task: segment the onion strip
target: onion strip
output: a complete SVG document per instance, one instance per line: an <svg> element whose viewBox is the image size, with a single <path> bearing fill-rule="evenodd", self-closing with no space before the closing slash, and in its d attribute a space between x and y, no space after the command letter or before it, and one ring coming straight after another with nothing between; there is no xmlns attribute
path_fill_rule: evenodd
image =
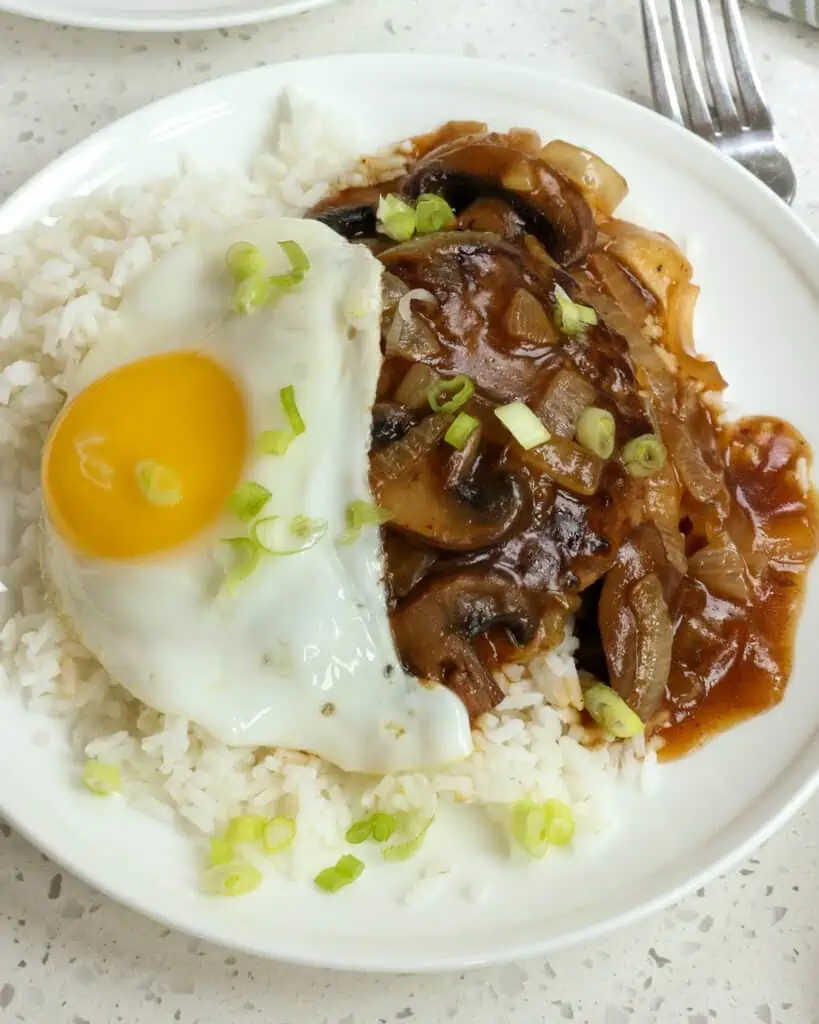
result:
<svg viewBox="0 0 819 1024"><path fill-rule="evenodd" d="M409 291L402 295L397 304L396 310L385 337L385 355L390 356L403 356L409 358L416 359L436 354L437 347L433 337L431 341L422 339L423 343L417 346L404 345L402 337L414 319L411 305L414 300L437 307L437 300L429 290L417 288Z"/></svg>

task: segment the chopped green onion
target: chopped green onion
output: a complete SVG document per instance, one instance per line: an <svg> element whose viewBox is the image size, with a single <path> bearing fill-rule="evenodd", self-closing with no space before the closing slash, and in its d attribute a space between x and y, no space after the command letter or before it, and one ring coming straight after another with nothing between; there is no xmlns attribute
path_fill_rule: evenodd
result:
<svg viewBox="0 0 819 1024"><path fill-rule="evenodd" d="M479 426L479 421L474 417L464 412L460 412L446 432L443 440L458 450L462 450L469 438Z"/></svg>
<svg viewBox="0 0 819 1024"><path fill-rule="evenodd" d="M342 856L334 866L324 869L315 876L314 881L317 887L328 893L335 893L358 879L364 871L364 864L357 858L349 854Z"/></svg>
<svg viewBox="0 0 819 1024"><path fill-rule="evenodd" d="M210 844L210 862L211 866L223 865L231 862L234 858L235 853L233 843L222 837L212 837Z"/></svg>
<svg viewBox="0 0 819 1024"><path fill-rule="evenodd" d="M391 519L391 513L367 501L361 500L354 500L347 505L345 514L347 526L357 529L367 526L379 526Z"/></svg>
<svg viewBox="0 0 819 1024"><path fill-rule="evenodd" d="M254 245L245 241L239 241L229 247L226 254L226 265L236 283L263 272L265 268L265 259L260 250Z"/></svg>
<svg viewBox="0 0 819 1024"><path fill-rule="evenodd" d="M289 518L273 516L257 520L250 529L250 539L265 553L275 555L290 555L306 551L317 543L326 533L328 525L325 519L313 519L304 515L297 515Z"/></svg>
<svg viewBox="0 0 819 1024"><path fill-rule="evenodd" d="M414 209L397 195L391 194L380 198L377 210L377 230L395 241L400 242L408 241L414 235L416 228L416 214Z"/></svg>
<svg viewBox="0 0 819 1024"><path fill-rule="evenodd" d="M581 445L603 459L609 459L614 452L616 427L615 420L610 411L592 406L583 410L577 421L575 429L575 436Z"/></svg>
<svg viewBox="0 0 819 1024"><path fill-rule="evenodd" d="M441 412L446 413L454 412L463 406L467 402L474 392L474 382L466 375L460 374L450 379L441 379L432 384L428 390L427 395L430 406L435 413ZM445 395L453 395L450 399L444 401Z"/></svg>
<svg viewBox="0 0 819 1024"><path fill-rule="evenodd" d="M283 455L288 449L295 436L290 430L265 430L258 437L255 445L257 454L262 455Z"/></svg>
<svg viewBox="0 0 819 1024"><path fill-rule="evenodd" d="M377 506L370 502L362 500L354 500L347 505L345 513L345 520L346 528L344 533L338 541L343 544L350 544L358 538L362 528L372 526L377 527L390 520L392 516L390 512Z"/></svg>
<svg viewBox="0 0 819 1024"><path fill-rule="evenodd" d="M302 278L311 269L311 263L305 251L300 244L292 240L278 242L281 248L289 260L293 273L298 275Z"/></svg>
<svg viewBox="0 0 819 1024"><path fill-rule="evenodd" d="M243 895L256 889L262 883L262 874L258 869L241 860L234 860L224 864L213 865L205 871L202 880L202 888L208 895L229 897Z"/></svg>
<svg viewBox="0 0 819 1024"><path fill-rule="evenodd" d="M325 892L333 894L350 884L350 880L346 878L334 866L322 870L315 876L314 882L317 887Z"/></svg>
<svg viewBox="0 0 819 1024"><path fill-rule="evenodd" d="M261 274L254 274L239 281L235 286L232 299L232 308L237 314L246 315L258 310L267 303L271 296L272 288L271 282Z"/></svg>
<svg viewBox="0 0 819 1024"><path fill-rule="evenodd" d="M345 854L340 858L334 868L351 882L356 880L360 877L364 870L364 863L356 857L350 854Z"/></svg>
<svg viewBox="0 0 819 1024"><path fill-rule="evenodd" d="M621 454L626 470L630 475L641 478L648 477L662 469L666 462L667 456L666 449L661 439L656 434L645 434L633 439L623 446Z"/></svg>
<svg viewBox="0 0 819 1024"><path fill-rule="evenodd" d="M159 507L172 507L178 504L182 499L182 491L181 480L175 471L155 460L145 460L138 463L135 468L137 483L144 498L152 505Z"/></svg>
<svg viewBox="0 0 819 1024"><path fill-rule="evenodd" d="M556 285L554 293L557 305L555 309L555 318L556 326L567 334L574 335L582 332L586 326L595 326L598 322L597 312L591 307L575 303L560 285Z"/></svg>
<svg viewBox="0 0 819 1024"><path fill-rule="evenodd" d="M261 552L259 546L251 539L247 537L227 538L221 542L229 549L231 564L226 575L225 587L229 593L233 592L239 584L248 578L258 566Z"/></svg>
<svg viewBox="0 0 819 1024"><path fill-rule="evenodd" d="M306 427L297 405L294 385L289 385L280 389L279 395L281 405L289 424L289 429L271 430L263 431L256 440L256 452L261 455L283 455L287 450L294 439L305 432Z"/></svg>
<svg viewBox="0 0 819 1024"><path fill-rule="evenodd" d="M102 762L96 759L89 759L83 767L83 783L89 791L99 796L108 796L119 790L121 783L121 770L118 765Z"/></svg>
<svg viewBox="0 0 819 1024"><path fill-rule="evenodd" d="M271 492L264 486L254 481L250 481L242 484L231 494L227 502L228 508L240 521L249 522L256 518L262 511L271 497Z"/></svg>
<svg viewBox="0 0 819 1024"><path fill-rule="evenodd" d="M234 845L242 843L255 843L261 841L267 821L264 817L256 815L243 815L231 818L228 822L224 837L226 841Z"/></svg>
<svg viewBox="0 0 819 1024"><path fill-rule="evenodd" d="M417 201L415 210L416 216L416 230L418 234L427 234L436 232L451 226L456 216L452 208L444 198L440 196L426 193L421 195Z"/></svg>
<svg viewBox="0 0 819 1024"><path fill-rule="evenodd" d="M611 736L618 739L628 739L644 732L644 724L637 715L613 689L604 683L596 683L584 690L584 706L595 722Z"/></svg>
<svg viewBox="0 0 819 1024"><path fill-rule="evenodd" d="M547 833L549 842L556 846L564 846L569 844L574 836L575 828L575 821L571 808L560 800L550 799L543 804Z"/></svg>
<svg viewBox="0 0 819 1024"><path fill-rule="evenodd" d="M282 816L276 816L266 823L262 836L262 847L268 853L278 853L292 845L296 834L296 821L292 817Z"/></svg>
<svg viewBox="0 0 819 1024"><path fill-rule="evenodd" d="M528 800L519 800L512 806L511 829L514 839L530 856L540 858L544 856L549 846L549 837L547 817L543 806Z"/></svg>
<svg viewBox="0 0 819 1024"><path fill-rule="evenodd" d="M596 326L598 323L598 316L593 307L580 304L577 304L578 313L581 323L586 326Z"/></svg>
<svg viewBox="0 0 819 1024"><path fill-rule="evenodd" d="M298 408L295 395L295 389L293 385L289 385L280 389L280 402L287 418L292 432L294 436L299 436L305 432L305 425Z"/></svg>
<svg viewBox="0 0 819 1024"><path fill-rule="evenodd" d="M371 837L373 830L373 821L372 816L353 822L345 834L345 838L348 843L355 845L361 844Z"/></svg>
<svg viewBox="0 0 819 1024"><path fill-rule="evenodd" d="M269 303L274 304L303 280L304 275L301 272L291 271L284 274L269 276L268 281L271 287L271 293L269 297Z"/></svg>
<svg viewBox="0 0 819 1024"><path fill-rule="evenodd" d="M396 817L393 815L382 812L376 812L371 819L371 829L372 837L376 842L383 843L390 839L397 827L398 823Z"/></svg>
<svg viewBox="0 0 819 1024"><path fill-rule="evenodd" d="M432 816L423 825L416 835L405 841L388 845L383 848L382 855L385 860L392 862L398 862L408 860L418 852L421 848L427 833L434 819Z"/></svg>
<svg viewBox="0 0 819 1024"><path fill-rule="evenodd" d="M547 428L531 409L522 402L513 402L494 409L495 415L504 425L522 447L527 450L534 448L549 441L551 434Z"/></svg>

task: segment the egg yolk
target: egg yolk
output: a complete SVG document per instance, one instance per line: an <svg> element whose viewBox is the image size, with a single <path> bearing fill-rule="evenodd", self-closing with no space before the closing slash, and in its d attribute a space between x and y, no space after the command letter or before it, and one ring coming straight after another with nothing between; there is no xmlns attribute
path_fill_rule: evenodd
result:
<svg viewBox="0 0 819 1024"><path fill-rule="evenodd" d="M160 553L181 544L215 522L240 477L248 445L248 422L242 394L236 381L214 360L198 352L178 351L144 358L120 367L90 384L64 408L47 439L42 466L43 493L47 512L54 527L67 542L91 556L110 559L128 559Z"/></svg>

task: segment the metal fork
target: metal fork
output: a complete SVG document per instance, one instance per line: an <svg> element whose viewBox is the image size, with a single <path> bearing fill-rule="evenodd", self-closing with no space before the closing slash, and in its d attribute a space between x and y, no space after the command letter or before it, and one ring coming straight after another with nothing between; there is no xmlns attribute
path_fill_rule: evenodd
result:
<svg viewBox="0 0 819 1024"><path fill-rule="evenodd" d="M754 67L737 0L719 0L737 96L735 100L719 48L711 0L695 0L702 54L710 101L705 92L682 0L669 0L685 109L679 99L661 29L656 0L641 0L648 64L655 106L659 112L690 129L746 168L788 203L792 202L797 187L792 165L784 153Z"/></svg>

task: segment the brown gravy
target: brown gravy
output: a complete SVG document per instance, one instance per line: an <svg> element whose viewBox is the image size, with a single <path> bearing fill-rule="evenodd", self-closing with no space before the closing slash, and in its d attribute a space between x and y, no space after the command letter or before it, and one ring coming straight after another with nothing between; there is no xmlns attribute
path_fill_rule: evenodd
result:
<svg viewBox="0 0 819 1024"><path fill-rule="evenodd" d="M477 387L465 410L478 418L484 431L483 467L497 473L515 473L525 480L530 499L529 513L512 535L486 551L436 552L421 575L433 577L475 566L503 570L537 605L542 627L532 646L519 649L497 628L475 639L477 654L489 668L526 657L559 641L567 615L578 614L581 665L605 679L606 663L596 630L596 609L583 606L614 562L623 541L638 523L644 483L629 477L615 460L600 467L596 489L586 495L561 485L560 476L536 466L500 427L492 412L498 404L518 400L536 408L559 371L576 373L594 389L594 404L614 413L618 446L651 430L626 340L602 321L579 337L556 332L526 337L510 334L508 312L518 290L526 290L552 315L555 283L569 291L593 271L587 262L568 273L536 258L513 211L496 198L475 202L459 218L464 241L429 256L381 251L386 269L410 288L431 291L437 300L437 311L418 310L440 342L439 354L424 361L444 375L467 374ZM688 557L707 544L707 538L730 523L735 535L743 535L751 582L747 604L719 595L694 576L668 574L667 592L674 633L671 669L661 709L650 726L664 737L663 760L678 757L715 734L780 702L791 671L795 631L810 565L816 555L819 520L815 493L805 486L811 459L809 447L792 426L780 420L759 417L716 428L709 408L697 398L707 457L724 477L724 499L718 509L699 508L690 514L683 499L680 525ZM400 357L383 362L378 399L389 400L411 364ZM322 210L354 204L401 185L397 183L339 194L321 203ZM654 298L625 265L622 269L652 313ZM417 141L417 156L450 138L439 133ZM471 244L469 233L492 232L498 241ZM387 583L398 573L387 542ZM392 606L398 608L405 595L392 590Z"/></svg>

